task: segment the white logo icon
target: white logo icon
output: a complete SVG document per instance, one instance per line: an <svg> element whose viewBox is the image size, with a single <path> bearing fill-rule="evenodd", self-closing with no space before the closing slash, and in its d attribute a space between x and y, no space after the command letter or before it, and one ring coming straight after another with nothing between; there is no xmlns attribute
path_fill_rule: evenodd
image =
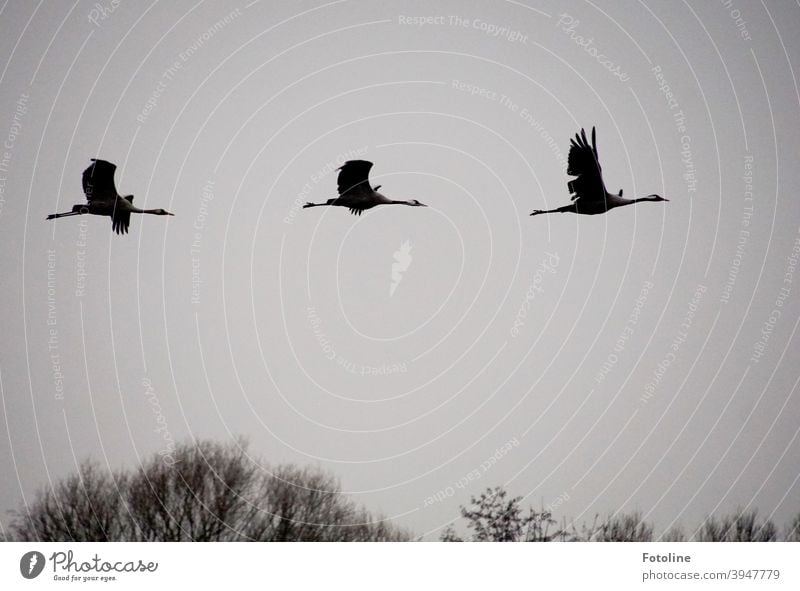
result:
<svg viewBox="0 0 800 591"><path fill-rule="evenodd" d="M390 288L390 297L393 296L403 277L403 273L408 269L413 259L410 253L412 249L411 243L407 239L393 255L395 261L392 265L391 281Z"/></svg>

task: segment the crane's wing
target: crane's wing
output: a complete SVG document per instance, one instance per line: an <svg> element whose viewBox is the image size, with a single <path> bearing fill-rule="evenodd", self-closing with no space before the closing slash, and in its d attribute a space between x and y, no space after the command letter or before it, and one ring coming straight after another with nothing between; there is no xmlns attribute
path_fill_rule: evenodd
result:
<svg viewBox="0 0 800 591"><path fill-rule="evenodd" d="M371 197L370 193L356 190L348 192L336 198L328 202L338 206L346 207L353 215L361 215L364 210L373 207L375 204Z"/></svg>
<svg viewBox="0 0 800 591"><path fill-rule="evenodd" d="M344 195L350 193L358 193L368 189L371 192L368 175L373 163L361 160L352 160L347 162L337 170L340 171L337 179L338 191L339 195Z"/></svg>
<svg viewBox="0 0 800 591"><path fill-rule="evenodd" d="M596 147L595 128L592 127L592 143L589 145L584 129L571 140L571 147L569 152L567 174L578 177L567 184L572 196L572 200L580 199L589 200L604 200L606 192Z"/></svg>
<svg viewBox="0 0 800 591"><path fill-rule="evenodd" d="M129 228L131 212L115 205L112 215L112 230L118 234L127 234Z"/></svg>
<svg viewBox="0 0 800 591"><path fill-rule="evenodd" d="M82 179L84 192L88 201L101 200L114 200L118 196L114 182L114 176L116 168L114 164L107 161L96 159L92 159L93 163L83 173Z"/></svg>

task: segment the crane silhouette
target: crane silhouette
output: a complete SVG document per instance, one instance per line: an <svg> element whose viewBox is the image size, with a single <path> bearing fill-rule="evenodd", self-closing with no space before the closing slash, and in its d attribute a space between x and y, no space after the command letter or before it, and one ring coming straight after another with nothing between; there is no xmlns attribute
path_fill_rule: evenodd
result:
<svg viewBox="0 0 800 591"><path fill-rule="evenodd" d="M340 206L348 208L353 215L361 215L363 211L379 205L392 204L400 204L418 207L427 207L415 199L409 200L391 200L377 191L381 186L372 187L369 181L369 172L374 163L362 160L351 160L344 163L338 170L340 171L337 179L338 191L339 196L328 200L324 203L306 203L303 208L323 206Z"/></svg>
<svg viewBox="0 0 800 591"><path fill-rule="evenodd" d="M569 152L567 174L578 177L568 182L567 186L572 196L572 203L552 210L535 210L529 215L569 212L588 215L602 214L614 208L646 201L655 202L668 200L656 194L634 199L625 199L621 189L618 194L612 194L607 191L603 179L596 146L595 128L592 127L592 142L589 146L584 129L571 140L571 147Z"/></svg>
<svg viewBox="0 0 800 591"><path fill-rule="evenodd" d="M113 163L98 159L92 159L93 164L84 170L82 177L83 189L88 203L74 205L71 212L51 214L47 216L47 220L76 215L91 214L111 217L112 223L112 230L118 234L128 233L131 213L135 213L159 215L175 215L162 209L140 209L133 206L133 195L121 196L117 193L114 181L116 167Z"/></svg>

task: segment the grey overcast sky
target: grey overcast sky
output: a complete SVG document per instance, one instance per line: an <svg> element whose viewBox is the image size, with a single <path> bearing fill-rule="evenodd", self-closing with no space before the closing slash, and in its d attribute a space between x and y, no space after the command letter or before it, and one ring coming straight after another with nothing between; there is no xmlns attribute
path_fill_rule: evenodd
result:
<svg viewBox="0 0 800 591"><path fill-rule="evenodd" d="M620 510L639 510L661 530L677 523L690 529L709 514L750 506L782 525L800 510L798 321L800 317L799 115L800 6L781 1L449 2L330 1L34 2L10 0L0 10L0 273L3 278L0 354L0 520L88 456L111 468L130 466L182 439L247 437L252 453L270 461L317 465L336 474L351 497L429 539L459 515L458 506L488 486L500 486L577 523ZM602 216L527 216L532 211L568 203L566 156L574 132L594 126L607 187L631 197L659 193L671 201L622 208ZM94 156L117 163L116 187L142 207L164 207L177 217L135 216L128 236L112 235L109 220L92 216L47 222L45 216L83 201L80 174ZM429 208L381 207L354 218L341 208L300 209L300 205L335 195L335 167L350 157L373 161L372 179L389 198L417 198Z"/></svg>

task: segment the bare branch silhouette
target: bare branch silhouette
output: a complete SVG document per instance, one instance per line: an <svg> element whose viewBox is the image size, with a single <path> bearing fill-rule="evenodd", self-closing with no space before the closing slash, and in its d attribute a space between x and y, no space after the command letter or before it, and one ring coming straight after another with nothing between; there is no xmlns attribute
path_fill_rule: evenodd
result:
<svg viewBox="0 0 800 591"><path fill-rule="evenodd" d="M378 518L343 495L337 479L321 470L285 465L272 469L249 457L244 441L225 444L202 441L177 445L169 463L156 453L137 470L109 474L90 461L82 464L77 474L66 477L50 489L41 490L32 504L16 513L10 526L10 538L20 541L408 541L411 535Z"/></svg>

